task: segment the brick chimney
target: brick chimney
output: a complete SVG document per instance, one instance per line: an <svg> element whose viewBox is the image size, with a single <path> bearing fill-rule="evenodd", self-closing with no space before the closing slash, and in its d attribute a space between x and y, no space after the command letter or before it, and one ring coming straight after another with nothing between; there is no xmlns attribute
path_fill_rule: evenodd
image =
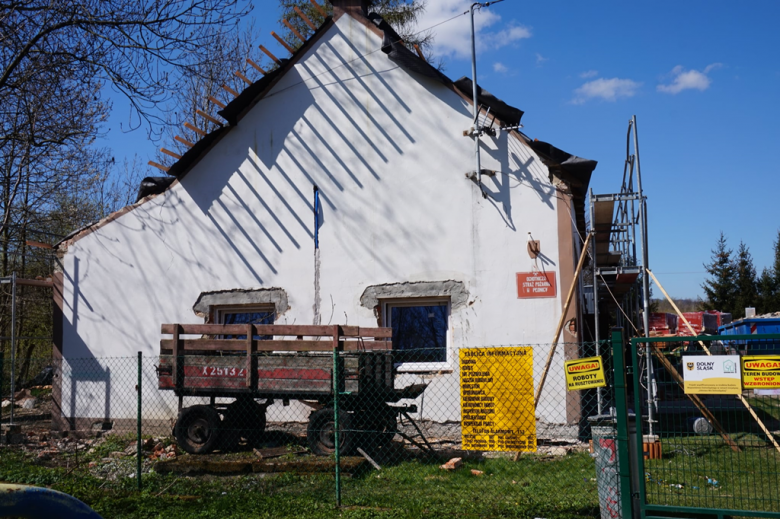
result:
<svg viewBox="0 0 780 519"><path fill-rule="evenodd" d="M335 20L345 13L348 13L355 17L359 16L366 17L368 13L369 0L329 0L333 7L333 15Z"/></svg>

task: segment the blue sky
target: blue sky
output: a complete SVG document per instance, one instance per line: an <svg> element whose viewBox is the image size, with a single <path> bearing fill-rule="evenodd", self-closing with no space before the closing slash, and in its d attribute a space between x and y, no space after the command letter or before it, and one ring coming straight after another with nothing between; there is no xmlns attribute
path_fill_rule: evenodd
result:
<svg viewBox="0 0 780 519"><path fill-rule="evenodd" d="M707 261L722 229L734 250L742 239L749 247L759 272L772 261L772 245L780 229L780 183L775 156L780 143L780 34L776 27L780 14L780 2L675 1L637 2L528 2L505 0L478 13L478 82L495 95L525 111L523 131L532 138L543 139L570 153L599 161L591 185L598 194L618 191L623 168L627 123L633 114L638 117L641 163L649 217L650 265L667 290L676 298L703 295L700 285L706 276L702 264ZM453 79L471 74L468 15L435 27L436 54L445 59L445 73ZM119 123L128 124L128 110L120 100L116 100L105 145L112 147L119 160L136 152L145 163L156 151L143 132L121 133ZM269 33L279 31L277 2L270 0L255 1L256 26L262 35L259 42L280 55L286 55ZM428 28L467 10L470 3L458 0L430 0L419 28ZM149 175L160 173L150 168Z"/></svg>

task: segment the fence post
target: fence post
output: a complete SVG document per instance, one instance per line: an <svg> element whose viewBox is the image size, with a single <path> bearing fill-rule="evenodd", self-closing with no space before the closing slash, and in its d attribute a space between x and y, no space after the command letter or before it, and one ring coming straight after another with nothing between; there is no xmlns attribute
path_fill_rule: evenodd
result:
<svg viewBox="0 0 780 519"><path fill-rule="evenodd" d="M339 327L334 325L333 352L333 372L332 376L333 384L334 429L335 465L335 473L336 501L337 507L341 507L341 492L340 469L339 429L340 425L339 416L339 394L341 390L339 375Z"/></svg>
<svg viewBox="0 0 780 519"><path fill-rule="evenodd" d="M142 479L141 481L142 466L142 422L142 352L138 352L137 395L137 475L136 473L138 491L142 491Z"/></svg>
<svg viewBox="0 0 780 519"><path fill-rule="evenodd" d="M622 515L623 519L633 517L632 506L631 464L637 461L630 459L629 443L630 439L629 428L629 419L627 401L626 368L622 328L612 328L611 339L612 343L614 378L615 400L617 427L618 468L620 481L620 496Z"/></svg>

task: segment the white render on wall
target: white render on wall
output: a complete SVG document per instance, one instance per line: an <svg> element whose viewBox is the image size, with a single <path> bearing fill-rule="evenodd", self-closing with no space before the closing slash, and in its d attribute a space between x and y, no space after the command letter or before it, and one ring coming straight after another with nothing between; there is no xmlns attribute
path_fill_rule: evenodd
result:
<svg viewBox="0 0 780 519"><path fill-rule="evenodd" d="M426 415L441 420L459 419L457 350L466 347L545 344L535 350L535 376L538 380L561 309L562 286L554 299L517 299L515 273L534 269L526 249L528 231L542 243L546 270L555 271L560 286L556 189L548 181L548 170L530 148L506 132L482 139L482 167L502 172L482 179L493 196L484 200L477 186L464 175L474 168L472 140L461 135L471 124L471 106L447 86L399 68L380 51L381 38L349 16L342 16L262 100L173 187L69 245L62 259L64 278L63 356L71 367L84 360L107 367L103 358L158 354L161 323L203 323L191 308L201 292L241 288L277 287L287 291L290 309L276 319L278 323L309 324L314 320L313 184L320 188L322 212L320 233L322 322L376 327L374 312L359 305L365 287L386 283L456 280L465 284L469 303L451 313L447 373L425 377L429 394L448 399L443 410L426 403ZM98 394L106 388L100 381L78 382L78 375L63 378L62 399L64 416L92 416L103 409ZM112 418L134 418L136 372L131 366L111 375L110 396ZM565 422L565 389L559 376L549 377L543 400L560 404L539 409L541 417L552 422ZM144 405L149 416L177 412L173 394L159 395L155 378L145 380ZM420 380L416 374L400 375L399 383ZM552 371L562 371L562 355L557 355Z"/></svg>

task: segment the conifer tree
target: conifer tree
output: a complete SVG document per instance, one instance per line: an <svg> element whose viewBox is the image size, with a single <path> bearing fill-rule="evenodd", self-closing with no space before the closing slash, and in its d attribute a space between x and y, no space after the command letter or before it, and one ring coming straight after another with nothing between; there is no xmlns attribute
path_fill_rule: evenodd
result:
<svg viewBox="0 0 780 519"><path fill-rule="evenodd" d="M764 269L758 281L758 304L757 313L780 312L780 229L774 245L774 257L772 265Z"/></svg>
<svg viewBox="0 0 780 519"><path fill-rule="evenodd" d="M701 285L707 297L702 306L707 310L718 310L722 312L734 312L735 308L737 287L735 279L736 269L732 257L732 250L728 249L726 238L722 230L716 248L712 250L711 262L703 266L710 277Z"/></svg>
<svg viewBox="0 0 780 519"><path fill-rule="evenodd" d="M740 242L735 261L735 275L736 293L735 304L732 313L734 319L745 317L745 307L756 307L758 303L758 296L757 275L749 249L743 242Z"/></svg>

